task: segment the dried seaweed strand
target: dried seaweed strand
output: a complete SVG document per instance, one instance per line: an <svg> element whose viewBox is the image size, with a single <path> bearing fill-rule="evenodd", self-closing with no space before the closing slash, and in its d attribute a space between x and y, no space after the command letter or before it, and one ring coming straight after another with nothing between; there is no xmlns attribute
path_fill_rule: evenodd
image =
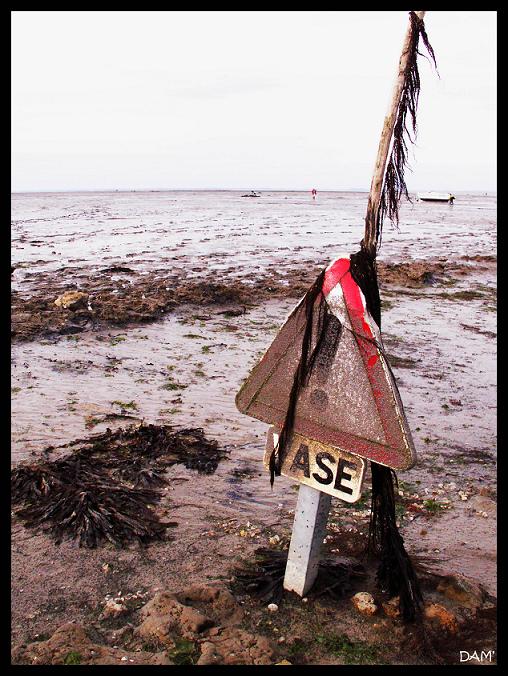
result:
<svg viewBox="0 0 508 676"><path fill-rule="evenodd" d="M408 142L415 144L417 132L417 122L416 115L420 91L420 77L417 63L419 40L421 38L436 68L436 61L434 51L429 42L423 19L419 18L413 10L410 14L411 31L409 45L409 54L404 76L404 82L393 134L392 148L387 165L379 205L376 216L376 247L380 248L383 223L386 216L397 226L399 222L399 204L403 195L411 202L405 179L404 173L408 163ZM408 128L408 114L411 122L411 129Z"/></svg>
<svg viewBox="0 0 508 676"><path fill-rule="evenodd" d="M411 622L421 617L423 599L417 577L410 559L404 547L404 541L398 530L396 522L394 485L397 481L395 472L391 469L371 461L372 487L371 517L369 527L369 551L379 556L380 560L377 575L378 584L392 595L399 595L402 616L405 622ZM375 258L366 251L362 246L361 250L350 257L351 262L350 269L352 276L364 295L368 312L381 328L381 306L377 279Z"/></svg>

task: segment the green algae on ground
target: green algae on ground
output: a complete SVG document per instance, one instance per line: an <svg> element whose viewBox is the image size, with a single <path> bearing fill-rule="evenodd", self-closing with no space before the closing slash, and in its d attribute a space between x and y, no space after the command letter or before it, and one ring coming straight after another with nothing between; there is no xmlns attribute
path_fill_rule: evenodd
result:
<svg viewBox="0 0 508 676"><path fill-rule="evenodd" d="M423 505L428 512L432 514L436 514L442 511L448 507L444 504L432 498L431 498L424 501Z"/></svg>
<svg viewBox="0 0 508 676"><path fill-rule="evenodd" d="M80 653L76 651L69 651L65 656L63 660L63 664L68 665L80 665L82 662L83 657L82 657L81 653Z"/></svg>
<svg viewBox="0 0 508 676"><path fill-rule="evenodd" d="M128 402L123 402L119 400L116 400L111 402L112 405L116 405L123 409L139 410L137 405L136 402L132 401Z"/></svg>
<svg viewBox="0 0 508 676"><path fill-rule="evenodd" d="M374 663L379 654L379 646L371 645L364 641L353 641L345 634L338 635L330 633L328 634L318 634L315 639L317 644L327 652L337 657L343 658L347 664L359 664Z"/></svg>
<svg viewBox="0 0 508 676"><path fill-rule="evenodd" d="M175 640L175 646L168 651L168 655L175 665L195 665L200 655L200 650L197 644L190 640L184 638Z"/></svg>

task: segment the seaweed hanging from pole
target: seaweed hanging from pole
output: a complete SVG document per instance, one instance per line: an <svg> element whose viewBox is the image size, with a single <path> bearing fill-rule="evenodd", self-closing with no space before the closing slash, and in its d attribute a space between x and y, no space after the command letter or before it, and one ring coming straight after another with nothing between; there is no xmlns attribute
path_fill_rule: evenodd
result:
<svg viewBox="0 0 508 676"><path fill-rule="evenodd" d="M380 562L377 573L377 579L378 585L392 596L399 596L402 617L405 622L412 622L420 615L423 604L423 599L418 580L410 558L404 547L404 541L397 527L396 522L394 484L397 485L397 478L393 469L371 462L372 480L372 500L371 519L369 529L369 550L380 556Z"/></svg>
<svg viewBox="0 0 508 676"><path fill-rule="evenodd" d="M404 174L405 168L408 167L408 141L414 145L417 132L417 122L416 118L420 89L420 78L417 61L420 36L436 68L437 68L434 51L429 42L424 23L412 10L410 13L411 31L408 50L409 50L407 65L405 70L403 87L393 133L392 149L387 164L381 196L376 216L376 246L380 245L384 218L388 216L393 223L398 224L399 220L399 202L403 195L410 200ZM408 114L411 122L411 131L408 127Z"/></svg>
<svg viewBox="0 0 508 676"><path fill-rule="evenodd" d="M369 528L369 551L381 557L377 573L377 583L390 594L399 596L401 613L405 622L411 622L421 616L423 600L418 580L411 561L404 547L404 541L398 530L396 521L394 485L397 481L396 473L390 468L371 461L372 489L371 514ZM353 278L360 288L364 296L368 312L381 329L381 309L375 257L369 254L363 247L359 252L350 256L350 271Z"/></svg>

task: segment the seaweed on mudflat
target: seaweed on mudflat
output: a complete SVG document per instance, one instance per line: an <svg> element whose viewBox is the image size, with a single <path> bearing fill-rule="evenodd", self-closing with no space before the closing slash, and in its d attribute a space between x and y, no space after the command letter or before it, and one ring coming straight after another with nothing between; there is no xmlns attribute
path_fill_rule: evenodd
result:
<svg viewBox="0 0 508 676"><path fill-rule="evenodd" d="M202 473L212 473L226 454L214 440L207 439L202 429L192 428L176 431L169 426L140 425L103 433L74 441L61 447L74 449L64 456L53 461L18 465L11 473L11 491L13 504L20 505L15 512L25 526L46 532L59 544L65 539L77 539L80 546L94 548L106 541L121 547L132 541L143 544L166 537L166 530L177 523L161 521L153 508L163 495L158 489L169 482L164 473L172 464L181 463Z"/></svg>
<svg viewBox="0 0 508 676"><path fill-rule="evenodd" d="M12 471L11 476L11 494L13 503L17 503L26 501L36 498L43 498L49 493L55 482L59 480L53 471L49 463L41 463L38 465L21 465Z"/></svg>
<svg viewBox="0 0 508 676"><path fill-rule="evenodd" d="M17 515L29 526L50 532L58 545L65 539L78 539L79 545L94 548L106 540L118 546L122 546L130 541L137 541L142 544L155 539L162 539L169 524L161 522L149 506L158 500L158 496L154 491L147 489L137 489L115 486L69 486L61 485L42 501L18 510Z"/></svg>
<svg viewBox="0 0 508 676"><path fill-rule="evenodd" d="M196 469L198 473L211 474L217 469L218 464L226 455L224 450L219 447L217 442L206 437L203 428L187 428L176 431L169 425L154 425L150 424L123 428L115 431L107 430L104 434L94 435L85 441L88 452L114 468L126 463L131 465L137 461L143 462L156 461L161 465L169 466L178 463L182 463L189 469Z"/></svg>

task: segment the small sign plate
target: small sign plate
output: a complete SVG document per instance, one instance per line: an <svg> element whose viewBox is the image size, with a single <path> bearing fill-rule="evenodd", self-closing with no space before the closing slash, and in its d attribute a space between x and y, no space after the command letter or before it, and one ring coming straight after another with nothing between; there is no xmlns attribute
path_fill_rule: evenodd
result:
<svg viewBox="0 0 508 676"><path fill-rule="evenodd" d="M354 503L360 498L362 486L366 468L366 460L343 450L308 438L296 433L292 433L281 469L281 474L347 502ZM278 432L272 425L268 432L264 460L264 464L268 468L271 453L278 440Z"/></svg>

